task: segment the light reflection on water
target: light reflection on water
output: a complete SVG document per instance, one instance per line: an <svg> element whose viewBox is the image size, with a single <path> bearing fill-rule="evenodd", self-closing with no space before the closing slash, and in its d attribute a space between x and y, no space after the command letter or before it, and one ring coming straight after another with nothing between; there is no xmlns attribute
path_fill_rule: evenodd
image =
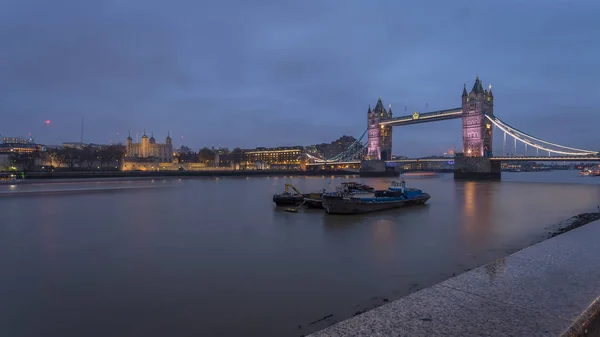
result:
<svg viewBox="0 0 600 337"><path fill-rule="evenodd" d="M294 177L197 179L137 181L19 185L17 189L28 191L63 191L57 194L34 193L22 198L0 197L0 265L4 271L0 281L0 336L40 335L49 330L61 336L112 335L116 331L147 336L180 335L247 335L278 336L307 334L333 321L310 323L332 313L335 321L347 318L357 312L383 303L383 298L392 300L498 258L542 239L552 224L578 213L595 209L600 202L599 179L579 177L575 171L535 173L503 173L504 182L454 182L450 174L432 178L405 177L409 187L421 188L433 196L426 206L354 216L325 215L323 211L303 209L297 214L285 212L272 204L270 197L290 181L303 192L317 191L345 180L362 180L354 177ZM386 188L389 179L361 179L376 188Z"/></svg>

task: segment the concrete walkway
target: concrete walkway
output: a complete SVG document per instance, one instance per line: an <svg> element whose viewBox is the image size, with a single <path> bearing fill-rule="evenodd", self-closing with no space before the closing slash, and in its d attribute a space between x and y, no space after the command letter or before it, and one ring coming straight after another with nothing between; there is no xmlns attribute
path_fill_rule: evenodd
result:
<svg viewBox="0 0 600 337"><path fill-rule="evenodd" d="M600 311L600 221L596 221L522 250L514 254L496 261L347 320L310 335L311 337L332 336L543 336L580 336L588 329L587 337L598 331L600 320L595 320Z"/></svg>

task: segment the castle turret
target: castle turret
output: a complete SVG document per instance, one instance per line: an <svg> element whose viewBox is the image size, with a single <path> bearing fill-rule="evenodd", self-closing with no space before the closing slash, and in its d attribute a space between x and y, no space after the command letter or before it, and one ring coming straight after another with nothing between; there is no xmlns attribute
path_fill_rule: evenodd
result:
<svg viewBox="0 0 600 337"><path fill-rule="evenodd" d="M126 151L125 156L127 157L131 157L133 152L132 149L133 141L130 130L128 130L128 136L126 140Z"/></svg>
<svg viewBox="0 0 600 337"><path fill-rule="evenodd" d="M153 138L153 133L152 131L151 136L149 139L149 143L152 144L156 144L156 141L154 137Z"/></svg>
<svg viewBox="0 0 600 337"><path fill-rule="evenodd" d="M149 153L149 140L147 134L146 136L146 131L144 128L144 132L142 137L141 138L141 157L148 157Z"/></svg>
<svg viewBox="0 0 600 337"><path fill-rule="evenodd" d="M173 149L172 140L170 136L170 131L168 131L168 134L165 141L168 153L167 151L167 160L170 162L174 161L173 160Z"/></svg>

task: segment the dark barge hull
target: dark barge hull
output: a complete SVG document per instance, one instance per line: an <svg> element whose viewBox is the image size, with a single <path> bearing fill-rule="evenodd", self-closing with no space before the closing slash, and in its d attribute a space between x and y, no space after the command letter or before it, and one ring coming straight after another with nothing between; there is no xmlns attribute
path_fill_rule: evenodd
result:
<svg viewBox="0 0 600 337"><path fill-rule="evenodd" d="M323 196L323 206L328 214L355 214L366 213L390 209L414 206L424 204L430 199L430 195L424 192L423 194L413 198L386 202L364 202L357 198L345 198L338 196Z"/></svg>
<svg viewBox="0 0 600 337"><path fill-rule="evenodd" d="M323 209L323 204L322 199L310 198L305 198L304 201L304 205L305 205L310 208Z"/></svg>
<svg viewBox="0 0 600 337"><path fill-rule="evenodd" d="M304 201L305 196L301 195L274 195L273 198L273 202L278 206L296 206L302 204Z"/></svg>

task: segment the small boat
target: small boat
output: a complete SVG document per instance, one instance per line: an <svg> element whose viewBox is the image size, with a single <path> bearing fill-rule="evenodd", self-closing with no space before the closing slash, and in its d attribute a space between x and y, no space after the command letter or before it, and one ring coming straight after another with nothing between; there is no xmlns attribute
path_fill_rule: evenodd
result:
<svg viewBox="0 0 600 337"><path fill-rule="evenodd" d="M580 175L587 176L600 176L600 170L596 170L586 169L587 170L580 171Z"/></svg>
<svg viewBox="0 0 600 337"><path fill-rule="evenodd" d="M418 189L410 188L406 188L404 181L400 182L393 181L387 190L380 190L370 194L360 193L347 193L343 186L336 192L330 193L326 193L322 195L323 206L328 214L356 214L417 205L422 205L430 199L430 195Z"/></svg>
<svg viewBox="0 0 600 337"><path fill-rule="evenodd" d="M362 183L354 182L341 182L342 189L347 192L345 193L352 194L370 192L374 192L374 188L368 185ZM307 207L312 208L318 208L322 209L323 207L322 195L325 193L325 189L320 193L311 193L304 198L304 203Z"/></svg>
<svg viewBox="0 0 600 337"><path fill-rule="evenodd" d="M16 175L12 174L5 178L0 179L0 184L5 185L15 185L21 183L21 180L16 178Z"/></svg>
<svg viewBox="0 0 600 337"><path fill-rule="evenodd" d="M272 200L277 206L298 205L304 202L305 195L299 192L299 190L292 185L285 183L285 189L284 193L274 195ZM290 187L294 192L293 194L289 190Z"/></svg>

